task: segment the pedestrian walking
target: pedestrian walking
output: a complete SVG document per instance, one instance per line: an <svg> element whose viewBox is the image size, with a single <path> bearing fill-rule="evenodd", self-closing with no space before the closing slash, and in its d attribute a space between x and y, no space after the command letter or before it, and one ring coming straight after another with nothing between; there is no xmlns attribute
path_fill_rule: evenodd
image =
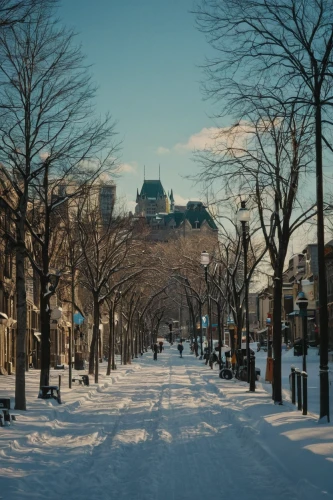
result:
<svg viewBox="0 0 333 500"><path fill-rule="evenodd" d="M210 349L208 346L204 348L204 355L205 363L207 366L209 361L210 355Z"/></svg>
<svg viewBox="0 0 333 500"><path fill-rule="evenodd" d="M154 360L157 360L158 346L156 342L153 347L154 356Z"/></svg>
<svg viewBox="0 0 333 500"><path fill-rule="evenodd" d="M163 341L160 341L159 344L159 349L160 353L162 353L163 347Z"/></svg>
<svg viewBox="0 0 333 500"><path fill-rule="evenodd" d="M181 340L180 343L178 345L178 349L180 353L180 357L182 358L182 354L184 346L183 345Z"/></svg>
<svg viewBox="0 0 333 500"><path fill-rule="evenodd" d="M193 350L195 354L196 357L198 357L198 344L196 340L195 340L193 344Z"/></svg>

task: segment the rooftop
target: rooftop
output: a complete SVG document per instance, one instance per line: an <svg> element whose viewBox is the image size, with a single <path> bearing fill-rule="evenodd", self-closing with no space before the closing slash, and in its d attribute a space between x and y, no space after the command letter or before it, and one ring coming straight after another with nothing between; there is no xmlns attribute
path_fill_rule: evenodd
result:
<svg viewBox="0 0 333 500"><path fill-rule="evenodd" d="M151 199L156 199L160 196L166 196L166 193L164 189L160 180L144 180L144 182L141 189L140 196L141 197L143 197Z"/></svg>

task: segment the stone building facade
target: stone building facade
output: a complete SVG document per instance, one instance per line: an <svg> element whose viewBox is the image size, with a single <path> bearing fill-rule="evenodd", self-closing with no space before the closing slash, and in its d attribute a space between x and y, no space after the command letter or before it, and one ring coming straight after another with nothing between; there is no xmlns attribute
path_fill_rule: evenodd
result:
<svg viewBox="0 0 333 500"><path fill-rule="evenodd" d="M146 222L150 229L148 240L155 241L168 241L179 236L188 237L199 235L218 235L217 227L213 219L204 205L201 201L190 201L184 206L175 205L173 190L167 195L160 180L144 180L140 193L137 190L135 213L135 217L140 218L145 218Z"/></svg>

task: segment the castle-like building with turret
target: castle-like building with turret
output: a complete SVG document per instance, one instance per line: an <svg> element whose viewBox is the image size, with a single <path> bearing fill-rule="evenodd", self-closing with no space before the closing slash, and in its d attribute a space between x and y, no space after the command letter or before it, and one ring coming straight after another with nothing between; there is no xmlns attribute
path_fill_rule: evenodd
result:
<svg viewBox="0 0 333 500"><path fill-rule="evenodd" d="M176 205L172 189L167 195L160 180L144 180L141 191L137 190L135 216L145 218L151 230L149 239L156 241L167 241L170 237L185 236L193 236L199 233L204 234L217 235L217 228L215 223L211 216L202 202L198 201L189 201L186 206Z"/></svg>

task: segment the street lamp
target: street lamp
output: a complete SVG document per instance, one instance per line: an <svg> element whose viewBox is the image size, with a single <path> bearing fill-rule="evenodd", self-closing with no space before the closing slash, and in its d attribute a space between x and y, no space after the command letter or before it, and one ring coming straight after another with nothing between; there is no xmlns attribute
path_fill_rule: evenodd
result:
<svg viewBox="0 0 333 500"><path fill-rule="evenodd" d="M213 353L212 328L211 307L210 293L209 295L208 273L208 267L210 263L210 256L207 251L203 251L201 254L200 261L201 265L203 265L205 270L205 280L207 289L208 311L208 322L209 330L210 348L210 352Z"/></svg>
<svg viewBox="0 0 333 500"><path fill-rule="evenodd" d="M302 318L302 322L303 350L302 348L303 354L303 372L306 372L306 365L307 343L307 314L308 300L304 292L300 291L296 299L296 303L298 306L300 310L300 315Z"/></svg>
<svg viewBox="0 0 333 500"><path fill-rule="evenodd" d="M73 369L72 360L73 347L74 325L74 319L75 285L74 280L75 268L72 264L71 266L71 270L63 274L71 275L71 326L69 332L68 355L69 379L68 377L69 389L73 388L72 387L72 367ZM74 359L75 361L75 356Z"/></svg>
<svg viewBox="0 0 333 500"><path fill-rule="evenodd" d="M247 369L247 380L250 385L250 391L255 391L255 385L252 374L253 370L251 370L250 359L249 334L249 314L248 297L249 293L248 288L247 265L247 253L248 245L247 230L246 225L250 219L250 211L246 207L245 201L241 201L241 207L238 212L237 217L238 222L240 222L242 226L242 241L244 256L244 286L245 294L244 298L245 306L246 337L246 347Z"/></svg>

